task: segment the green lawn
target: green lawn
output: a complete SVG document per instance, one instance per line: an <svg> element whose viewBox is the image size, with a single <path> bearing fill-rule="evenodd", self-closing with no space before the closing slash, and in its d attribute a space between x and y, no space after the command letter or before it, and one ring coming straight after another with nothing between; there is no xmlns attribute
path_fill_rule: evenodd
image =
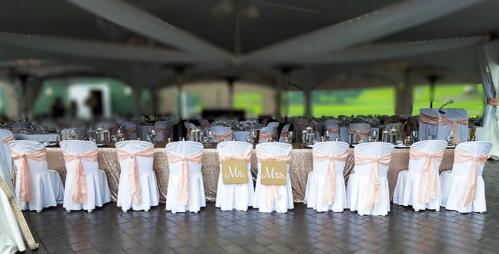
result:
<svg viewBox="0 0 499 254"><path fill-rule="evenodd" d="M313 95L313 104L312 111L314 117L346 115L381 115L385 114L390 115L394 114L395 108L395 91L393 87L384 87L382 88L377 88L350 90L330 91L315 91ZM454 85L437 85L435 91L435 98L434 107L439 107L450 99L456 101L448 107L463 108L468 111L469 116L481 116L483 109L483 90L481 85L456 84ZM413 115L419 114L419 109L429 107L429 89L428 85L414 87L414 100ZM290 103L289 104L289 116L300 116L304 115L303 94L300 92L289 92Z"/></svg>

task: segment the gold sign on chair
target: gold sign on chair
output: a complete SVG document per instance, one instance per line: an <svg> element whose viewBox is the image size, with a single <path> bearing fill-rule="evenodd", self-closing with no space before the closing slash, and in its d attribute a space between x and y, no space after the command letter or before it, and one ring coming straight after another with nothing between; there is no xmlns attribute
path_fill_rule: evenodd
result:
<svg viewBox="0 0 499 254"><path fill-rule="evenodd" d="M247 161L242 159L227 159L222 161L222 173L223 183L226 184L244 184L248 182L247 169Z"/></svg>
<svg viewBox="0 0 499 254"><path fill-rule="evenodd" d="M261 184L266 185L286 185L286 161L263 160L261 164Z"/></svg>

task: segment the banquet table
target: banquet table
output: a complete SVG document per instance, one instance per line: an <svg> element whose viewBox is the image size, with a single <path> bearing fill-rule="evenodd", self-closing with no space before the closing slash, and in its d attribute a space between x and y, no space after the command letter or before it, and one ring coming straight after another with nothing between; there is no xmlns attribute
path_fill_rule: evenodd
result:
<svg viewBox="0 0 499 254"><path fill-rule="evenodd" d="M312 149L293 149L291 154L290 169L290 174L293 193L294 202L302 202L304 197L308 174L312 169ZM119 160L117 152L115 148L98 148L98 158L99 168L106 172L113 201L116 201L118 191L120 171ZM205 149L203 153L202 171L205 190L207 200L214 201L216 197L217 184L219 172L219 163L218 154L216 149ZM164 148L156 148L154 155L154 168L158 183L160 195L160 201L165 203L168 178L168 164L166 152ZM395 149L392 154L392 159L389 167L388 178L391 196L393 193L399 171L407 169L409 160L409 149ZM48 168L58 170L64 180L66 173L62 149L60 148L47 148L47 154ZM440 168L441 171L452 169L454 149L446 149ZM353 168L354 162L353 153L353 149L350 149L345 168L345 179L347 179ZM257 163L255 153L252 154L252 170L254 179L256 179Z"/></svg>

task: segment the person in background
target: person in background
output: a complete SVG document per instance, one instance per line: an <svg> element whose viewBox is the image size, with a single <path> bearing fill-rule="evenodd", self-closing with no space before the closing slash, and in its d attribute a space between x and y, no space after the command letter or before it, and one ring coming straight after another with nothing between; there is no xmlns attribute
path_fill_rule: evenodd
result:
<svg viewBox="0 0 499 254"><path fill-rule="evenodd" d="M65 108L63 100L59 97L57 97L52 105L51 110L51 116L54 118L60 118L64 117L65 113Z"/></svg>
<svg viewBox="0 0 499 254"><path fill-rule="evenodd" d="M74 118L78 117L77 116L78 110L78 106L76 101L72 100L69 105L69 110L68 108L69 117Z"/></svg>

